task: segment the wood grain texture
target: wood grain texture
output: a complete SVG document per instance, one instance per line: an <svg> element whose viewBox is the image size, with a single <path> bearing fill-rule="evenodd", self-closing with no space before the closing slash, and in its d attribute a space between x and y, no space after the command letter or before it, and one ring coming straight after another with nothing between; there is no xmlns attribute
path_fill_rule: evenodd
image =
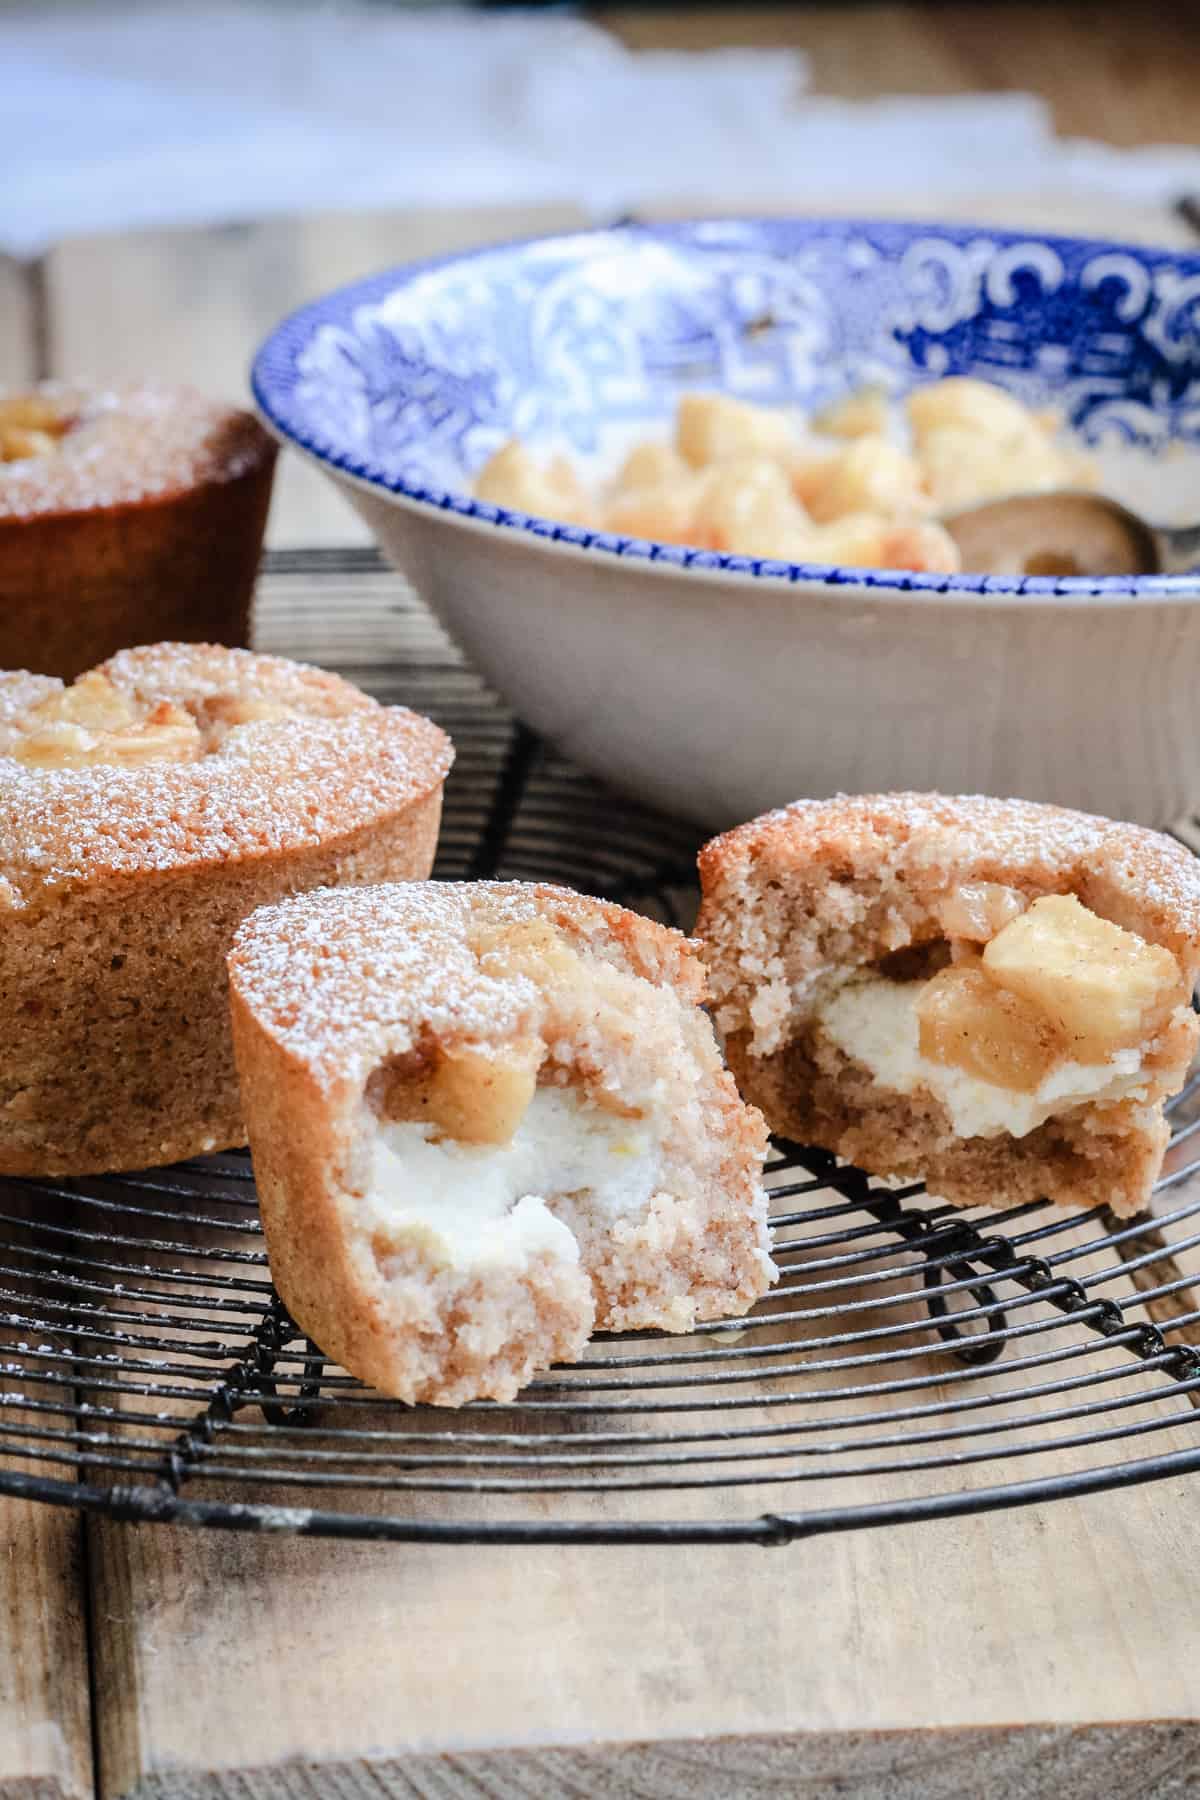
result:
<svg viewBox="0 0 1200 1800"><path fill-rule="evenodd" d="M365 1759L338 1769L299 1762L237 1776L149 1777L134 1792L144 1800L379 1800L531 1800L535 1797L571 1796L573 1800L694 1800L697 1795L718 1795L726 1800L825 1800L833 1794L855 1800L1026 1800L1033 1794L1103 1795L1105 1800L1181 1800L1200 1791L1200 1734L1195 1726L1160 1723L1137 1728L1051 1728L948 1732L812 1733L804 1737L703 1739L681 1744L636 1744L419 1756L405 1762Z"/></svg>
<svg viewBox="0 0 1200 1800"><path fill-rule="evenodd" d="M458 1784L435 1785L443 1758L485 1751L483 1793L674 1793L620 1774L630 1741L644 1741L642 1771L691 1761L694 1793L771 1792L732 1784L733 1761L706 1763L690 1739L768 1739L762 1768L861 1781L887 1752L870 1734L1021 1724L1033 1739L1011 1751L1028 1795L1060 1795L1076 1727L1112 1722L1128 1739L1128 1766L1136 1769L1154 1734L1140 1728L1166 1720L1196 1729L1200 1674L1185 1653L1200 1600L1187 1485L1177 1481L1149 1491L928 1528L825 1540L767 1555L751 1549L452 1550L220 1536L95 1523L96 1612L105 1622L98 1669L106 1795L124 1794L173 1775L179 1792L243 1794L236 1771L319 1763L352 1793L363 1756L396 1765L398 1792L466 1793L469 1761ZM536 1772L579 1743L607 1746L557 1790ZM911 1743L898 1742L915 1784L898 1792L993 1793L992 1787L919 1788ZM1038 1762L1044 1727L1060 1727L1058 1767Z"/></svg>
<svg viewBox="0 0 1200 1800"><path fill-rule="evenodd" d="M31 379L36 373L36 350L34 309L35 283L31 269L0 253L0 386L15 385Z"/></svg>
<svg viewBox="0 0 1200 1800"><path fill-rule="evenodd" d="M47 342L51 368L57 374L189 382L235 403L246 404L249 361L263 335L289 311L336 285L397 264L481 243L575 226L583 216L574 208L546 206L324 215L243 225L72 240L53 249L46 261ZM287 454L280 463L267 539L274 545L367 542L368 533L351 508L322 476Z"/></svg>
<svg viewBox="0 0 1200 1800"><path fill-rule="evenodd" d="M8 1499L0 1500L0 1800L77 1800L93 1793L80 1521L71 1511Z"/></svg>
<svg viewBox="0 0 1200 1800"><path fill-rule="evenodd" d="M598 1796L610 1799L849 1794L860 1800L1103 1794L1117 1800L1198 1792L1200 1667L1191 1651L1200 1609L1200 1565L1193 1551L1194 1486L1180 1480L1153 1488L919 1529L814 1540L767 1557L751 1549L440 1549L199 1533L89 1521L87 1539L103 1795L247 1800ZM47 262L49 346L56 370L185 378L238 399L251 347L280 314L323 288L386 264L475 241L575 222L572 212L356 216L65 244ZM1048 94L1065 129L1200 137L1162 96L1196 92L1184 15L1165 14L1163 67L1145 73L1127 33L1120 64L1088 8L1097 45L1084 43L1084 8L1067 9L1063 37L1031 20L1037 60L1021 64L1014 15L1042 9L984 5L968 24L941 8L866 7L608 15L636 42L794 41L810 51L819 88L853 94L1028 85ZM288 460L272 526L273 542L355 541L362 528L325 484ZM1165 236L1172 221L1064 211L1051 201L965 209L990 219ZM4 1645L0 1647L0 1770L12 1735ZM46 1770L66 1793L84 1792L76 1751ZM36 1533L59 1515L38 1514L15 1559L27 1570ZM32 1625L15 1622L8 1643L34 1642ZM40 1715L61 1721L71 1710L61 1696ZM320 631L309 622L306 651L321 654ZM275 619L271 645L288 647Z"/></svg>
<svg viewBox="0 0 1200 1800"><path fill-rule="evenodd" d="M766 6L660 9L601 8L595 16L631 46L697 49L726 44L791 46L809 57L813 91L864 100L882 93L939 94L1019 89L1039 94L1048 102L1059 133L1130 145L1152 142L1200 143L1200 113L1195 98L1200 77L1200 14L1190 0L1169 0L1154 10L1152 31L1143 9L1113 0L1042 4L1035 0L979 0L960 6L924 2L919 4Z"/></svg>

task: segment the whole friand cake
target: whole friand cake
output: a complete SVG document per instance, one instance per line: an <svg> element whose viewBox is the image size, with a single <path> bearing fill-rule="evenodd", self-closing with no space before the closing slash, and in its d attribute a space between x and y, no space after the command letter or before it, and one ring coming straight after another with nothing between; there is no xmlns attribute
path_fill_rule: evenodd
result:
<svg viewBox="0 0 1200 1800"><path fill-rule="evenodd" d="M230 1037L225 955L239 922L258 906L310 887L425 876L432 865L451 744L435 724L402 708L382 706L337 676L281 659L228 648L165 643L122 652L70 685L32 673L0 673L0 1173L44 1175L132 1169L244 1144L245 1136Z"/></svg>
<svg viewBox="0 0 1200 1800"><path fill-rule="evenodd" d="M45 382L32 389L0 391L0 668L28 669L70 679L125 647L168 638L245 645L273 478L276 446L252 415L182 387Z"/></svg>

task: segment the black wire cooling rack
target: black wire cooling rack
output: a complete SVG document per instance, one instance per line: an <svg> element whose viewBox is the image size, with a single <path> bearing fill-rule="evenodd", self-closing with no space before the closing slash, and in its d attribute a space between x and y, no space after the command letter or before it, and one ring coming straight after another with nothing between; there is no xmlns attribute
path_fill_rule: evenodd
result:
<svg viewBox="0 0 1200 1800"><path fill-rule="evenodd" d="M777 1143L770 1179L779 1285L751 1316L682 1340L645 1332L597 1337L581 1364L554 1369L511 1404L408 1409L364 1389L299 1334L270 1285L248 1160L238 1153L129 1176L56 1183L0 1181L0 1491L146 1520L370 1538L520 1542L737 1541L774 1544L827 1532L1049 1500L1200 1469L1200 1076L1176 1102L1172 1145L1152 1215L1120 1224L1102 1209L1070 1214L1040 1202L995 1212L950 1210L915 1185L891 1189L817 1151ZM440 719L457 741L438 873L549 876L688 924L696 834L611 797L520 728L461 661L433 620L368 551L275 557L260 596L260 642L336 666L388 698L401 698Z"/></svg>

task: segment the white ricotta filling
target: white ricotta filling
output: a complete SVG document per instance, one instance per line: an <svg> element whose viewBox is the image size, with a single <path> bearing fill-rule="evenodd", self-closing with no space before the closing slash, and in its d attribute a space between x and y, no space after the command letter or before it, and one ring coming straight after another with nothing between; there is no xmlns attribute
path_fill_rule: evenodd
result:
<svg viewBox="0 0 1200 1800"><path fill-rule="evenodd" d="M659 1137L650 1120L622 1119L583 1099L571 1088L539 1087L510 1142L477 1146L435 1136L435 1127L421 1122L389 1123L378 1127L366 1207L393 1240L407 1239L444 1264L470 1268L522 1265L531 1257L548 1252L560 1260L578 1262L579 1249L572 1231L550 1211L547 1198L586 1189L593 1210L610 1219L644 1210L658 1186Z"/></svg>
<svg viewBox="0 0 1200 1800"><path fill-rule="evenodd" d="M925 1090L943 1104L959 1137L1025 1136L1048 1119L1083 1102L1145 1097L1140 1050L1126 1048L1101 1064L1061 1063L1031 1092L1019 1093L920 1055L917 1004L925 984L919 981L900 983L876 975L856 975L829 995L817 1009L817 1017L828 1038L843 1052L868 1069L880 1085L905 1095Z"/></svg>

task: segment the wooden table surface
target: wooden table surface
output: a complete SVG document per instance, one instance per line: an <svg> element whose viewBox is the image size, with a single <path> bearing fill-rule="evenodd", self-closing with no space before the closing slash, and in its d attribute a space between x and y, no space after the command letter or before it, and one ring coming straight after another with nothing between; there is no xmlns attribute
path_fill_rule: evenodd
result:
<svg viewBox="0 0 1200 1800"><path fill-rule="evenodd" d="M328 1795L888 1796L1173 1795L1200 1791L1200 1561L1194 1549L1200 1490L1180 1481L1036 1510L812 1542L766 1556L756 1549L451 1549L357 1545L131 1527L2 1500L0 1582L7 1628L0 1636L0 1796L227 1795L252 1800ZM250 348L283 311L317 291L392 261L575 221L572 208L349 216L64 243L34 268L0 262L0 383L48 372L161 376L240 397ZM1152 47L1140 9L1025 5L604 15L631 43L792 42L810 49L820 86L853 94L1024 85L1045 90L1063 127L1129 142L1156 135L1200 139L1200 31L1189 7L1158 8ZM1074 226L1178 242L1186 235L1172 214L1073 205L1050 196L961 209L999 221ZM285 465L270 529L274 544L358 541L358 522L319 480Z"/></svg>

